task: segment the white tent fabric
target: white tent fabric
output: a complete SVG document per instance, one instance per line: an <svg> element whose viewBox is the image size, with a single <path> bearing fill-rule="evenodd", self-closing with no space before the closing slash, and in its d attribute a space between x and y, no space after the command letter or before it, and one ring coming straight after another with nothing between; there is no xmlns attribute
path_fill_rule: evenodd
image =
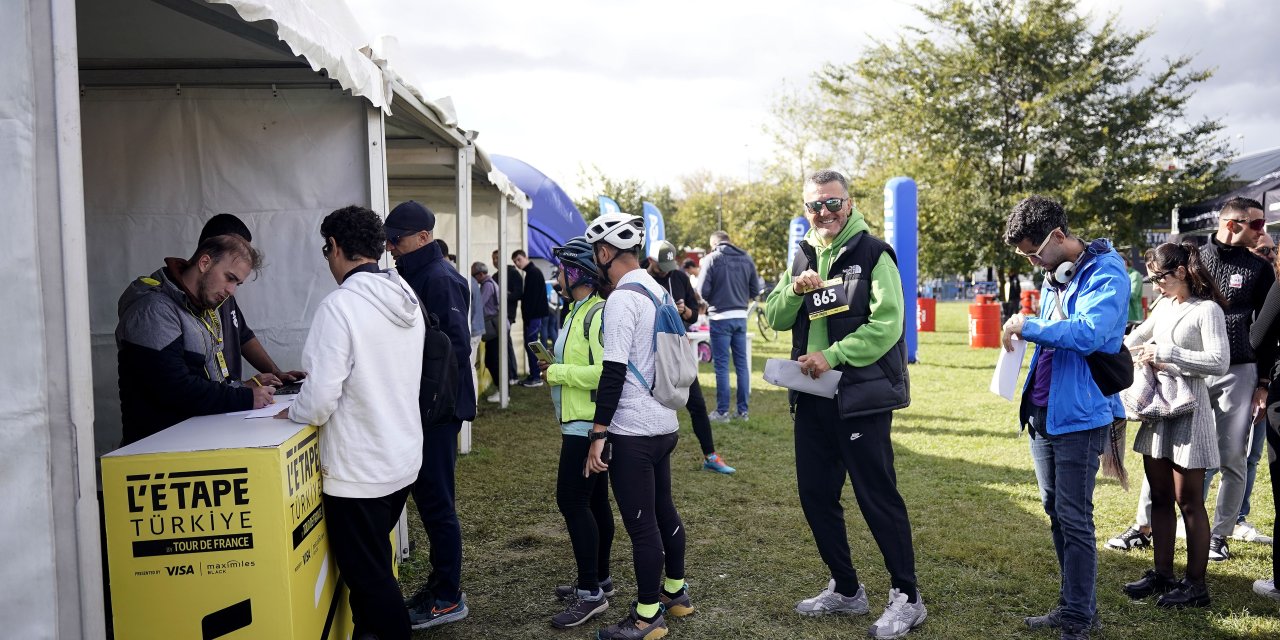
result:
<svg viewBox="0 0 1280 640"><path fill-rule="evenodd" d="M353 203L368 207L369 171L366 151L365 102L332 90L280 90L275 98L269 89L184 89L179 97L174 90L89 90L82 100L84 167L89 264L90 304L96 420L96 448L100 454L119 444L120 424L114 334L118 297L131 280L161 267L165 256L188 257L193 251L205 220L219 212L232 213L243 219L254 235L254 245L266 255L266 266L257 278L242 286L236 297L251 327L278 365L289 369L299 366L300 351L316 305L335 286L320 253L319 223L330 211Z"/></svg>

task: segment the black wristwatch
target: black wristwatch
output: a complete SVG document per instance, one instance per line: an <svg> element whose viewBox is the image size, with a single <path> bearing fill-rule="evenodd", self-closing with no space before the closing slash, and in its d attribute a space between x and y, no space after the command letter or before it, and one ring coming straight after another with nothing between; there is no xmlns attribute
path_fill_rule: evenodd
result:
<svg viewBox="0 0 1280 640"><path fill-rule="evenodd" d="M593 442L597 440L603 440L607 439L608 435L608 431L596 431L592 430L589 434L589 441Z"/></svg>

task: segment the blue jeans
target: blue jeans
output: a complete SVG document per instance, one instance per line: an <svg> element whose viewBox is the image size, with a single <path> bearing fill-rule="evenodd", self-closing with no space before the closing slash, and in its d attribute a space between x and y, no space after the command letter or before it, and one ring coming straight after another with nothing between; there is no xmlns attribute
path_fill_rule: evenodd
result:
<svg viewBox="0 0 1280 640"><path fill-rule="evenodd" d="M723 414L728 414L730 397L729 360L732 351L733 365L737 375L737 414L748 414L748 401L750 378L746 350L747 321L744 317L740 319L710 320L710 338L716 382L716 412Z"/></svg>
<svg viewBox="0 0 1280 640"><path fill-rule="evenodd" d="M536 356L532 349L528 347L528 343L540 341L541 329L543 318L534 318L525 320L524 331L525 351L526 349L528 373L526 380L534 380L540 378L540 370L538 366Z"/></svg>
<svg viewBox="0 0 1280 640"><path fill-rule="evenodd" d="M1096 612L1097 553L1093 512L1093 495L1100 456L1107 440L1108 426L1049 437L1037 436L1031 439L1030 448L1044 508L1050 519L1052 536L1061 574L1060 601L1063 619L1076 624L1089 626ZM1036 409L1031 420L1043 426L1046 410Z"/></svg>

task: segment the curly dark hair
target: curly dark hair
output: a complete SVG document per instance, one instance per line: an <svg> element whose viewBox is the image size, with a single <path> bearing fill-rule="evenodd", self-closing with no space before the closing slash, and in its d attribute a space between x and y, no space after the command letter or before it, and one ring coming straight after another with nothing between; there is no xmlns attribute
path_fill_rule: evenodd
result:
<svg viewBox="0 0 1280 640"><path fill-rule="evenodd" d="M1184 267L1188 274L1187 281L1191 294L1200 299L1211 300L1225 307L1226 302L1213 277L1200 259L1199 248L1192 242L1164 243L1146 252L1145 257L1149 271L1164 273L1175 271L1179 267Z"/></svg>
<svg viewBox="0 0 1280 640"><path fill-rule="evenodd" d="M386 239L381 218L371 210L357 205L352 205L334 211L324 218L319 231L327 244L329 238L333 237L348 259L365 258L377 260L385 250Z"/></svg>
<svg viewBox="0 0 1280 640"><path fill-rule="evenodd" d="M1033 195L1022 200L1015 206L1007 219L1003 238L1006 245L1014 246L1028 239L1034 244L1040 245L1055 229L1060 229L1064 235L1069 235L1067 217L1060 203L1052 199L1038 195Z"/></svg>

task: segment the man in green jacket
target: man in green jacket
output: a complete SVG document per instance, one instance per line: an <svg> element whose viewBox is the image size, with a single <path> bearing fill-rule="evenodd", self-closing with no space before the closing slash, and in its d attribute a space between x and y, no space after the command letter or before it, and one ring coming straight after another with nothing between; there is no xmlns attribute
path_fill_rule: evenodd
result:
<svg viewBox="0 0 1280 640"><path fill-rule="evenodd" d="M821 556L832 574L825 590L797 604L796 611L803 615L861 615L869 612L868 600L851 560L840 496L847 475L851 479L860 510L884 557L891 582L888 607L868 632L877 639L901 638L925 620L926 610L917 588L911 532L906 506L897 488L890 434L893 410L909 405L904 328L903 291L892 248L871 234L864 219L852 206L845 177L835 171L819 171L806 180L804 191L805 214L811 229L799 246L794 263L767 299L766 316L776 329L792 329L794 356L803 373L816 378L835 367L842 375L835 399L792 391L797 477L801 504Z"/></svg>
<svg viewBox="0 0 1280 640"><path fill-rule="evenodd" d="M1130 255L1126 252L1123 256L1130 285L1130 295L1128 305L1128 316L1127 321L1130 326L1135 326L1144 320L1143 297L1143 276L1133 267Z"/></svg>

